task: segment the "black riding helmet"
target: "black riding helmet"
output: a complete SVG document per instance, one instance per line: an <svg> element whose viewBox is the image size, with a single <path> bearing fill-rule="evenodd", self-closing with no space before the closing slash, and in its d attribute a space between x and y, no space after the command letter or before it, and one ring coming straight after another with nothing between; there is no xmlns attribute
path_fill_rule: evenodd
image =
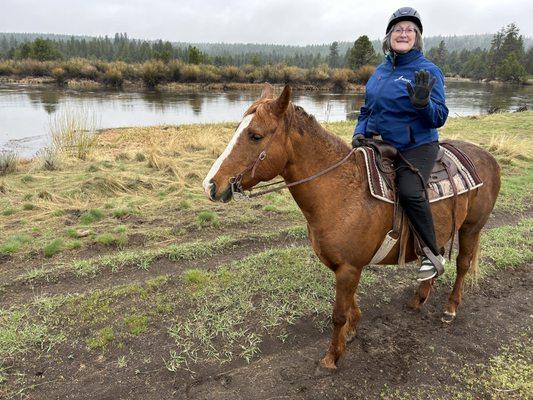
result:
<svg viewBox="0 0 533 400"><path fill-rule="evenodd" d="M418 27L422 34L423 28L419 13L415 9L411 7L403 7L395 11L390 18L387 26L386 35L397 22L406 20L414 22Z"/></svg>

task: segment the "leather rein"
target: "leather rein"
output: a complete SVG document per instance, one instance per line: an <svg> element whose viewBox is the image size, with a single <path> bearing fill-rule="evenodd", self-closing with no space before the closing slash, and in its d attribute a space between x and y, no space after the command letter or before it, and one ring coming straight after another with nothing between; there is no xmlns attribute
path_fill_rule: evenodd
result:
<svg viewBox="0 0 533 400"><path fill-rule="evenodd" d="M272 143L274 138L278 133L282 124L280 124L265 147L261 152L255 161L242 171L236 176L232 176L229 180L232 195L235 199L244 198L249 199L295 186L311 181L334 170L344 163L354 154L357 149L353 148L344 158L327 168L315 174L297 181L289 183L286 183L282 180L257 186L250 189L247 194L242 186L242 178L249 172L251 172L251 177L254 178L259 163L266 158L268 149ZM270 186L271 188L253 193L251 192L255 189L263 189Z"/></svg>

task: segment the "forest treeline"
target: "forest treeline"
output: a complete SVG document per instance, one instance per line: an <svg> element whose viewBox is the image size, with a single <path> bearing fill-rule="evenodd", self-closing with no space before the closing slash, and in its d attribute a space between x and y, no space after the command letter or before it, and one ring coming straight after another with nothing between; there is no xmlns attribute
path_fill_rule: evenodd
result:
<svg viewBox="0 0 533 400"><path fill-rule="evenodd" d="M59 82L76 78L97 80L119 87L124 79L142 79L148 84L143 76L151 74L145 71L167 71L155 74L160 81L195 82L255 82L275 75L277 81L300 81L311 84L335 81L334 77L343 76L348 82L363 83L371 70L368 66L376 65L383 61L383 55L378 52L379 43L363 35L352 43L334 42L330 45L296 46L237 44L206 44L200 45L131 39L125 34L117 34L113 37L80 37L56 35L46 35L37 38L32 34L0 34L0 75L46 75L55 77ZM516 24L510 24L493 35L470 35L464 37L464 47L457 46L461 37L440 37L438 44L433 37L425 40L426 56L437 64L446 75L461 76L479 80L483 79L522 82L533 73L533 46L528 47ZM38 66L30 60L46 63Z"/></svg>

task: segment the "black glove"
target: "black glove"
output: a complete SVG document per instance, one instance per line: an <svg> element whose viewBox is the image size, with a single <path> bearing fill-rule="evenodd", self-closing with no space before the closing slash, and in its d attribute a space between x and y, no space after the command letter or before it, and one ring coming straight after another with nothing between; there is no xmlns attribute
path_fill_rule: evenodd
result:
<svg viewBox="0 0 533 400"><path fill-rule="evenodd" d="M429 71L421 70L415 73L415 85L414 89L411 83L407 83L407 88L409 95L410 100L413 105L417 108L423 108L427 106L429 102L430 93L436 81L436 77L430 75Z"/></svg>
<svg viewBox="0 0 533 400"><path fill-rule="evenodd" d="M352 141L352 148L355 148L363 146L365 141L365 136L361 134L357 134L353 136Z"/></svg>

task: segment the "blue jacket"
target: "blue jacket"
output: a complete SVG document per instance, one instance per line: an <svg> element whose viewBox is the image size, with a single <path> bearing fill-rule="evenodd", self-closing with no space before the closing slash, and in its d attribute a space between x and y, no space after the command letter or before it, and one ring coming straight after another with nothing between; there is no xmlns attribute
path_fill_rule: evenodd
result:
<svg viewBox="0 0 533 400"><path fill-rule="evenodd" d="M444 78L440 69L424 57L420 51L414 49L407 53L394 56L388 56L385 62L378 66L376 70L367 83L366 88L365 103L361 110L354 134L363 134L367 137L371 137L373 133L379 133L384 141L388 142L401 151L407 150L428 143L438 141L438 133L436 128L443 126L448 116L448 109L445 103ZM414 88L415 72L423 69L426 70L437 79L430 95L429 104L423 108L415 108L410 101L406 85L410 81Z"/></svg>

